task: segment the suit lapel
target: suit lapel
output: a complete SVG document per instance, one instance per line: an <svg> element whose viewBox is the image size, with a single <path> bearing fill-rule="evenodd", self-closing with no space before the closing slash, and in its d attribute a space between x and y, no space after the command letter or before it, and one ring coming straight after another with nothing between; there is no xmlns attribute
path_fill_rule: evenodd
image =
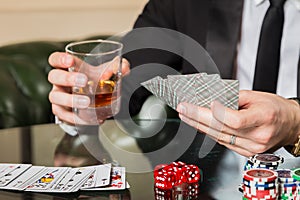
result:
<svg viewBox="0 0 300 200"><path fill-rule="evenodd" d="M232 78L234 74L234 63L236 55L236 49L238 41L239 41L242 15L243 5L243 0L211 0L211 7L209 13L209 21L206 42L206 50L207 50L218 67L221 75L224 78Z"/></svg>

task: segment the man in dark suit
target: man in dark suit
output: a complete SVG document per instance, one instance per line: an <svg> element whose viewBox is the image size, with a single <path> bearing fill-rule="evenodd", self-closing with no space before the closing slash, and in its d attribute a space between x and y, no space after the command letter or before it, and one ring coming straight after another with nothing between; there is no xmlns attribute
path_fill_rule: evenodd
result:
<svg viewBox="0 0 300 200"><path fill-rule="evenodd" d="M177 110L181 119L202 132L208 134L219 143L233 150L242 155L248 156L258 153L276 150L283 146L294 145L300 134L300 117L299 106L297 102L286 98L299 96L299 77L297 77L299 65L299 37L293 37L299 34L299 28L292 28L298 25L290 25L294 23L299 23L299 0L287 0L283 8L287 11L283 33L283 45L281 49L281 63L278 81L277 95L265 92L250 91L252 87L255 60L258 42L259 32L263 18L269 5L268 1L259 0L255 1L245 0L217 0L213 1L205 0L201 1L193 0L186 1L176 0L150 0L136 22L134 28L149 27L159 27L177 31L190 37L204 47L216 64L222 78L239 80L241 84L239 99L239 110L237 111L225 108L217 102L213 103L211 109L204 108L184 103L180 104ZM147 48L129 52L125 56L133 68L148 63L159 63L170 66L184 74L200 72L198 68L182 57L187 47L178 45L183 53L181 56L163 50ZM62 121L73 122L72 113L64 108L64 106L71 107L71 100L74 96L64 93L60 86L74 86L74 83L66 81L76 79L76 74L53 70L49 75L49 80L55 86L48 97L53 105L53 111ZM55 53L50 56L49 61L52 66L60 68L69 68L73 63L72 58L62 53ZM149 94L143 89L138 89L131 101L134 106L130 108L132 114L137 113L141 104ZM135 42L144 45L157 36L148 33L147 37L140 36ZM90 103L88 99L81 97L81 105L72 105L84 107ZM86 81L85 77L78 76L76 80L84 85ZM129 65L126 61L123 65L127 72ZM292 78L286 79L287 75L283 74L293 74ZM209 126L213 120L217 125L213 127ZM123 41L129 44L126 38L130 37L130 32ZM220 111L221 109L225 112L226 118ZM288 59L293 60L292 64L286 61ZM291 88L285 88L288 82ZM294 52L288 55L289 50ZM292 92L285 93L288 89Z"/></svg>
<svg viewBox="0 0 300 200"><path fill-rule="evenodd" d="M195 73L205 71L211 73L219 72L222 78L229 79L236 79L240 80L239 110L231 110L215 101L209 109L185 103L179 104L177 110L181 119L201 132L207 134L219 143L241 155L248 156L263 152L279 150L282 154L290 156L282 147L293 146L297 141L300 134L300 108L296 100L287 99L291 97L299 97L300 93L299 77L300 33L299 25L300 21L300 4L298 0L288 0L284 1L285 21L283 28L280 55L280 67L277 86L277 95L267 92L252 91L252 87L260 32L264 17L270 4L268 0L190 0L186 1L178 0L150 0L137 20L134 27L139 32L139 28L152 27L166 28L183 34L202 46L209 54L219 69L201 68L205 63L202 59L198 59L199 63L191 64L185 56L190 55L204 57L200 52L191 52L190 47L173 37L169 38L165 34L157 35L155 31L145 32L135 35L135 29L124 37L125 51L123 66L123 72L129 72L129 63L133 70L137 67L149 63L158 63L169 66L183 74ZM49 95L54 114L63 121L74 124L73 115L67 107L88 107L89 99L83 96L78 97L67 93L61 88L74 86L74 79L79 86L84 86L87 82L86 78L80 74L70 73L63 70L55 69L49 73L49 80L54 86ZM140 109L142 104L150 94L144 89L139 87L133 95L126 97L127 101L131 98L129 108L132 115L136 114ZM63 53L55 52L49 58L50 64L56 68L68 68L74 64L73 58ZM156 42L165 44L171 48L178 50L178 54L167 50L148 48ZM126 50L132 43L141 45L138 50ZM153 65L153 71L160 73L160 68ZM127 91L131 94L125 84L123 94ZM129 75L127 79L131 80L136 78ZM295 159L294 164L298 165L299 159ZM197 138L193 145L197 146Z"/></svg>

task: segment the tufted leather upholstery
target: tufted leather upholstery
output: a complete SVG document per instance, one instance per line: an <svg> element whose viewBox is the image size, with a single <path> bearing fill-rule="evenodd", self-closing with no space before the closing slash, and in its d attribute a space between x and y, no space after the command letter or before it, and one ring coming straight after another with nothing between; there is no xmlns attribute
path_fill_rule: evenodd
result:
<svg viewBox="0 0 300 200"><path fill-rule="evenodd" d="M49 123L54 121L54 119L48 98L48 94L52 87L47 78L48 73L52 67L48 63L48 56L55 51L64 51L64 46L70 41L58 42L36 41L32 42L18 43L0 47L0 129L14 127L27 126L37 124ZM95 36L94 38L107 38L107 36Z"/></svg>

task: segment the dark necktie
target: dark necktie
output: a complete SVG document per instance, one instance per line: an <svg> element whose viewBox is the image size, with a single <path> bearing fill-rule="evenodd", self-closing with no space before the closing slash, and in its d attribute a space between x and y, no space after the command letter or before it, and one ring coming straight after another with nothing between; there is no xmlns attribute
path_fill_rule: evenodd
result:
<svg viewBox="0 0 300 200"><path fill-rule="evenodd" d="M277 82L279 69L280 57L280 51L282 32L284 20L284 14L283 7L285 0L270 0L270 6L267 11L263 22L260 37L257 55L255 71L253 86L253 90L276 93Z"/></svg>

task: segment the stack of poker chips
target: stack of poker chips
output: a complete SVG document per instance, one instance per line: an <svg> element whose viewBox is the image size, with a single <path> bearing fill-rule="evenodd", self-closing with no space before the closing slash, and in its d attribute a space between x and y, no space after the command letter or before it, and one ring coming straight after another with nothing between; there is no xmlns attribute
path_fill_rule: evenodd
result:
<svg viewBox="0 0 300 200"><path fill-rule="evenodd" d="M297 191L298 189L297 194L297 198L295 199L299 200L300 198L300 168L295 168L297 169L293 169L291 172L293 180L294 178L297 182Z"/></svg>
<svg viewBox="0 0 300 200"><path fill-rule="evenodd" d="M296 179L292 177L292 171L289 169L278 169L280 170L276 170L276 171L278 175L278 179L279 195L278 194L279 199L286 200L296 200L298 197L298 183ZM299 175L298 177L300 178ZM300 173L300 170L299 171Z"/></svg>
<svg viewBox="0 0 300 200"><path fill-rule="evenodd" d="M273 170L276 170L280 164L282 164L284 161L283 157L282 157L278 155L266 153L267 154L257 154L251 157L249 157L244 167L244 170L247 170L257 168L261 168Z"/></svg>
<svg viewBox="0 0 300 200"><path fill-rule="evenodd" d="M178 195L186 196L190 199L198 199L199 189L199 182L201 178L200 170L197 166L193 165L188 165L184 163L179 161L180 162L173 162L170 164L165 164L157 165L154 170L154 191L156 200L169 200L174 199L173 196ZM180 190L184 188L184 190L180 191ZM181 194L177 193L181 192Z"/></svg>
<svg viewBox="0 0 300 200"><path fill-rule="evenodd" d="M270 200L276 200L279 192L277 187L278 183L277 174L275 171L268 169L262 169L256 168L258 169L252 169L244 171L243 178L242 190L243 192L243 200L250 200L258 199L263 200L261 199Z"/></svg>

